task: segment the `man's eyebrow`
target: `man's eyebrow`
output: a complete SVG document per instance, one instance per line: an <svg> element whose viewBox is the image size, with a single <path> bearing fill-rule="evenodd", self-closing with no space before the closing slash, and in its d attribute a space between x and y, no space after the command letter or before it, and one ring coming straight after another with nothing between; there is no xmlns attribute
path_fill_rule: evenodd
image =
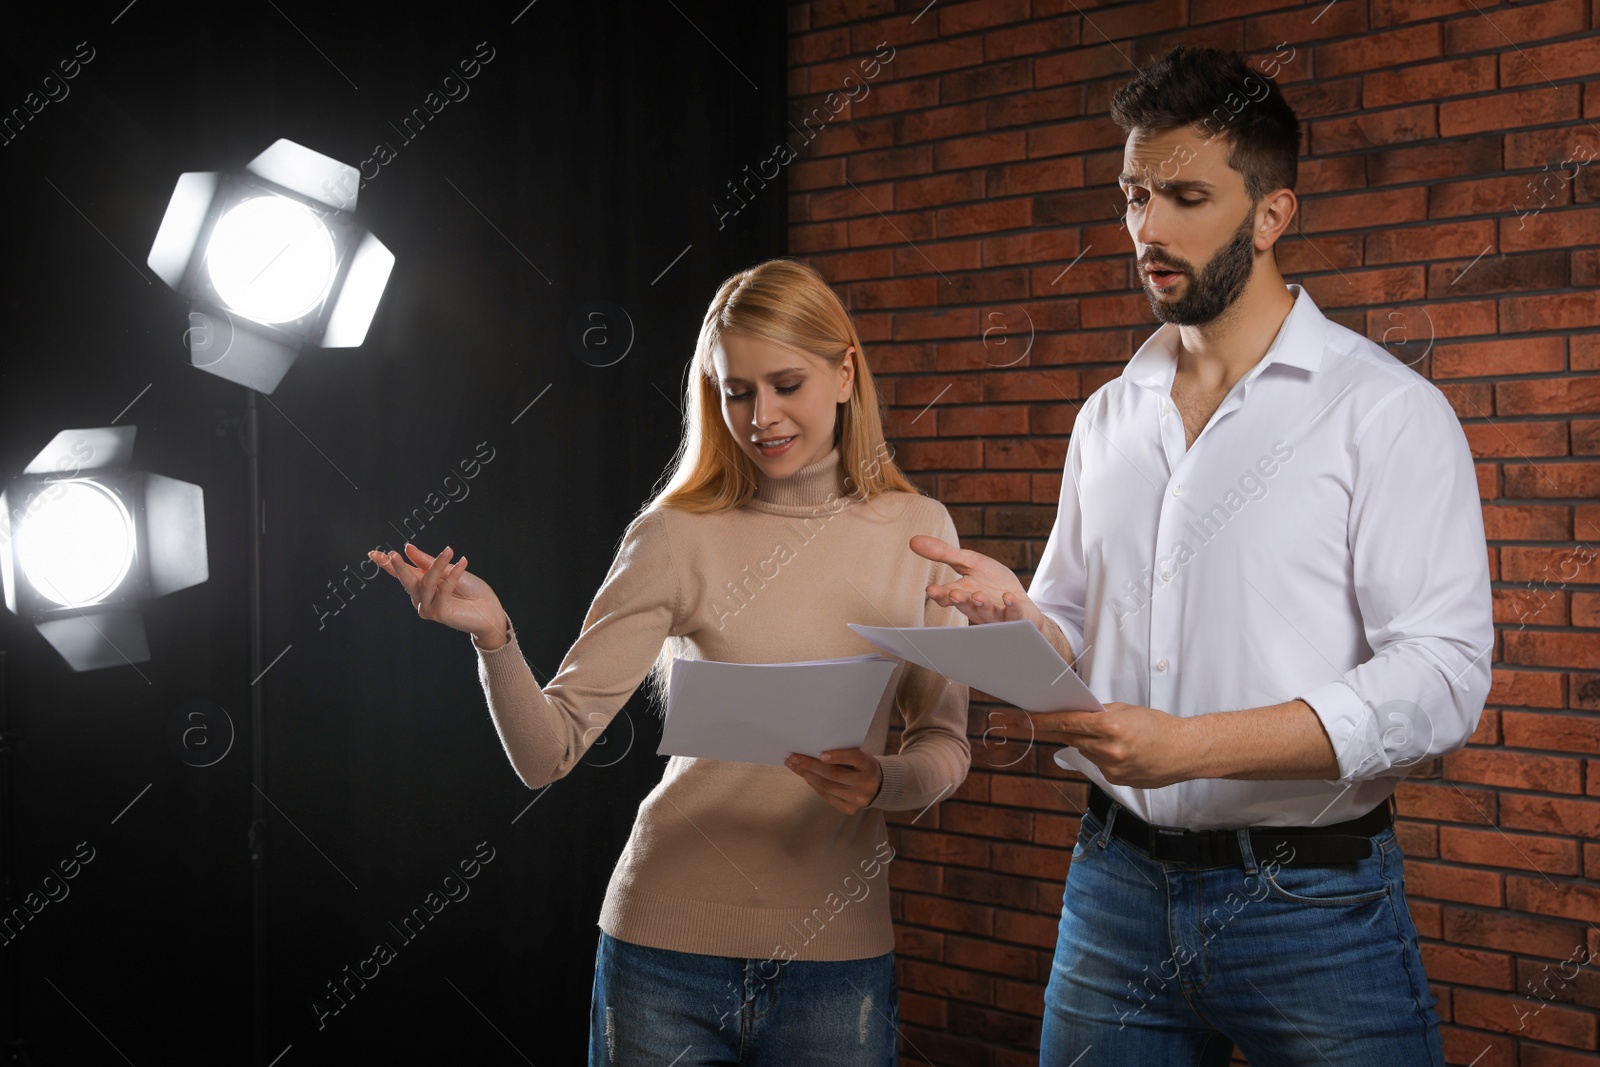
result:
<svg viewBox="0 0 1600 1067"><path fill-rule="evenodd" d="M772 380L791 373L803 371L806 368L798 367L789 367L774 371L764 376L768 379ZM747 380L737 377L728 377L723 379L723 383L728 383L747 384Z"/></svg>
<svg viewBox="0 0 1600 1067"><path fill-rule="evenodd" d="M1208 192L1214 191L1214 186L1210 183L1198 180L1187 180L1179 179L1167 180L1157 178L1153 184L1158 191L1181 191L1188 190ZM1126 186L1138 184L1142 185L1143 181L1137 176L1125 174L1119 176L1118 182L1119 186Z"/></svg>

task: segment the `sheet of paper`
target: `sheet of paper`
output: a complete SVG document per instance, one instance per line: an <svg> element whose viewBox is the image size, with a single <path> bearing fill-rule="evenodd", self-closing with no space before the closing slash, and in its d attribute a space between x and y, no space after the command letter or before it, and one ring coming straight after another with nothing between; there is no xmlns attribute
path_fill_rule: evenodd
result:
<svg viewBox="0 0 1600 1067"><path fill-rule="evenodd" d="M701 660L674 659L668 686L668 707L658 754L780 765L792 751L815 756L828 749L861 747L897 663L875 653L839 659L771 664L743 664Z"/></svg>
<svg viewBox="0 0 1600 1067"><path fill-rule="evenodd" d="M866 640L898 657L945 675L1026 711L1105 710L1101 703L1030 621L1018 621L947 627L903 628L847 624Z"/></svg>

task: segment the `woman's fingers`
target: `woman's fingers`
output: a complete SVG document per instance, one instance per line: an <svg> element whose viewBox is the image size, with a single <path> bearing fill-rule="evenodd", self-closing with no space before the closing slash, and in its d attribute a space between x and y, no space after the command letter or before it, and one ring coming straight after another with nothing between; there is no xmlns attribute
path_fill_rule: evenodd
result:
<svg viewBox="0 0 1600 1067"><path fill-rule="evenodd" d="M419 602L419 612L426 618L432 619L436 618L434 605L443 580L449 569L449 561L453 552L448 546L435 557L422 577L422 598Z"/></svg>

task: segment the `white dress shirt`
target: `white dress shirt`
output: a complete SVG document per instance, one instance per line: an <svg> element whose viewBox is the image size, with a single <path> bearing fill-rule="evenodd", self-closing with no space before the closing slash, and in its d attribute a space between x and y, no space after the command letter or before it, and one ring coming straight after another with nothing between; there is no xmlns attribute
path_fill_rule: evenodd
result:
<svg viewBox="0 0 1600 1067"><path fill-rule="evenodd" d="M1476 727L1490 687L1493 628L1486 542L1473 459L1461 426L1442 391L1380 346L1325 318L1301 286L1287 286L1296 301L1269 349L1227 395L1191 448L1172 398L1178 327L1165 323L1134 355L1123 372L1085 400L1070 438L1057 517L1032 581L1030 596L1081 653L1073 666L1099 699L1152 707L1184 718L1304 699L1319 716L1338 758L1339 780L1198 779L1153 789L1108 785L1096 767L1072 747L1056 752L1056 762L1086 774L1126 808L1152 824L1201 829L1267 825L1325 825L1356 817L1387 801L1397 781L1416 763L1461 747Z"/></svg>

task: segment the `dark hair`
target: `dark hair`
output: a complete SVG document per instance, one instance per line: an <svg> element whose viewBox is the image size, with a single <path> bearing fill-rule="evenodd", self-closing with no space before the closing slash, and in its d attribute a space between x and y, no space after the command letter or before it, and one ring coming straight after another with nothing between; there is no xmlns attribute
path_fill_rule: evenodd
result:
<svg viewBox="0 0 1600 1067"><path fill-rule="evenodd" d="M1273 190L1296 185L1301 123L1269 75L1250 67L1242 52L1178 45L1114 94L1109 104L1111 118L1125 131L1136 129L1152 132L1194 126L1203 128L1207 138L1226 136L1229 151L1227 165L1243 175L1246 193L1254 203Z"/></svg>

